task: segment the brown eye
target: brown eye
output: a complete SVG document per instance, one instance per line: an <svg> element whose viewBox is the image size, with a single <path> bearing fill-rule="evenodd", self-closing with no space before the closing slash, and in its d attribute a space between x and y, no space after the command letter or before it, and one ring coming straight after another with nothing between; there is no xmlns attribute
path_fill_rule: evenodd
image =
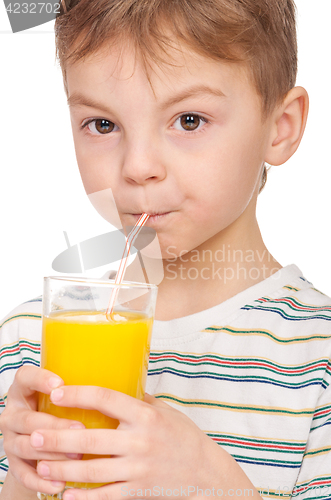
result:
<svg viewBox="0 0 331 500"><path fill-rule="evenodd" d="M106 134L112 132L114 128L114 123L104 119L97 119L95 120L94 121L96 130L101 134Z"/></svg>
<svg viewBox="0 0 331 500"><path fill-rule="evenodd" d="M183 128L188 131L192 130L196 130L199 127L201 118L197 115L189 114L185 114L187 115L182 115L180 119L180 123Z"/></svg>

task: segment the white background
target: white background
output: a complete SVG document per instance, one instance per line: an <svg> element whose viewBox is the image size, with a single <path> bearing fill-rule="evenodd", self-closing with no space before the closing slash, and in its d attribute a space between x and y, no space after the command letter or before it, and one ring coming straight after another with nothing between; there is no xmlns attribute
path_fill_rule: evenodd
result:
<svg viewBox="0 0 331 500"><path fill-rule="evenodd" d="M42 276L56 274L51 267L52 260L66 248L63 232L67 230L71 244L110 230L110 226L96 213L86 197L77 168L61 72L55 60L53 22L20 33L12 34L3 2L0 2L0 52L1 56L0 185L0 319L17 305L42 293ZM297 0L298 15L299 70L297 85L305 86L310 96L310 112L306 131L298 152L285 164L271 169L266 187L258 200L258 218L266 246L276 259L284 266L294 263L301 269L305 277L326 294L331 296L330 248L331 176L330 146L331 136L330 61L330 32L331 0ZM101 268L93 271L96 277L104 274Z"/></svg>

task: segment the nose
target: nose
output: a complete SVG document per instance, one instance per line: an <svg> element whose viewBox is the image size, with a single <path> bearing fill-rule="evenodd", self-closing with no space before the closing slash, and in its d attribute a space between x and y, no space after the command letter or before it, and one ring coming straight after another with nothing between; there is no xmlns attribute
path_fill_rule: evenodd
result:
<svg viewBox="0 0 331 500"><path fill-rule="evenodd" d="M152 139L147 139L137 138L134 142L126 143L122 168L122 174L126 181L132 184L144 185L153 182L159 182L165 179L167 174L165 165L162 160L162 156L160 153L161 148L156 146L156 141Z"/></svg>

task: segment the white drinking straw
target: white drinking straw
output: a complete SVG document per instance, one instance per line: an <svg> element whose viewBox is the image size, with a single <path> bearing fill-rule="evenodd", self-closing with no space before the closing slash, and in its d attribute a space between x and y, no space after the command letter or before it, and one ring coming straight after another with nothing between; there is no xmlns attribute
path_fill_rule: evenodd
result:
<svg viewBox="0 0 331 500"><path fill-rule="evenodd" d="M115 285L119 285L122 282L127 265L128 259L132 245L144 225L147 221L150 215L143 213L138 220L126 239L126 243L122 258L115 279ZM112 290L106 314L107 319L111 320L111 316L119 289L119 287L115 286Z"/></svg>

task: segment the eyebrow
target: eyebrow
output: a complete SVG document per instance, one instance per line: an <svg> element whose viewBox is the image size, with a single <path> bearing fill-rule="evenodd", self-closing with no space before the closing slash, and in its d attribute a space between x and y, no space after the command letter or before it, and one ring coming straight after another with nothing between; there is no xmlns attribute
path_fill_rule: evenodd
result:
<svg viewBox="0 0 331 500"><path fill-rule="evenodd" d="M214 88L204 85L197 85L184 90L184 91L176 95L171 97L159 105L159 109L163 111L167 108L179 103L187 99L193 97L202 96L206 96L227 97L220 89ZM81 106L91 107L99 109L105 112L111 111L105 107L103 103L100 103L89 97L75 91L71 96L68 97L67 102L70 107Z"/></svg>

